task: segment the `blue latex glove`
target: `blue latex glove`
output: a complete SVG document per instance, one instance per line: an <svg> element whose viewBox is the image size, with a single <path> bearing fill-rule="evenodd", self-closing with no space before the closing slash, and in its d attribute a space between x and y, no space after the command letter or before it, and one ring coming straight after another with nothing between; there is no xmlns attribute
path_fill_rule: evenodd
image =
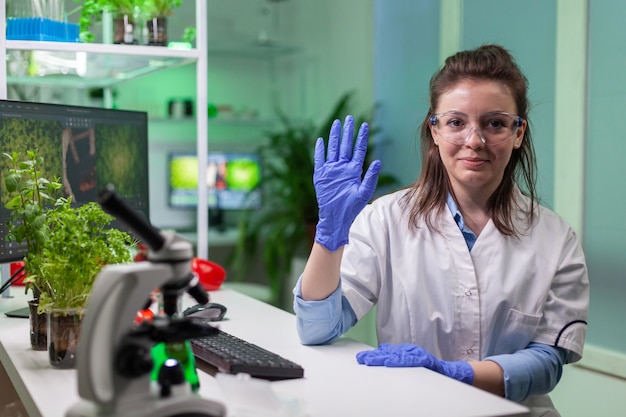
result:
<svg viewBox="0 0 626 417"><path fill-rule="evenodd" d="M356 144L353 148L354 120L352 116L347 116L341 135L341 122L337 119L331 125L326 158L323 138L318 138L315 146L314 169L314 174L313 178L319 210L319 219L316 229L315 240L329 250L334 251L348 243L349 230L358 213L363 209L372 197L376 186L381 165L380 161L373 161L362 180L363 165L366 156L369 128L366 122L361 125L357 137Z"/></svg>
<svg viewBox="0 0 626 417"><path fill-rule="evenodd" d="M474 379L474 373L473 369L469 363L465 361L444 361L438 359L425 349L417 345L411 344L381 344L377 349L359 352L356 357L358 363L373 366L402 367L423 367L471 385Z"/></svg>

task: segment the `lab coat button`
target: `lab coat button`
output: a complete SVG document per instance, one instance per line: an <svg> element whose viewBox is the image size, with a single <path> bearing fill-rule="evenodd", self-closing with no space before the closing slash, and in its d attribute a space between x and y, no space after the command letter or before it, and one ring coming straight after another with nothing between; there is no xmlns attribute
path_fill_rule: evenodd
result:
<svg viewBox="0 0 626 417"><path fill-rule="evenodd" d="M472 294L471 289L470 291L469 289L465 291L465 295L468 297L470 297Z"/></svg>
<svg viewBox="0 0 626 417"><path fill-rule="evenodd" d="M473 354L473 350L472 348L468 348L466 351L467 356L471 356Z"/></svg>

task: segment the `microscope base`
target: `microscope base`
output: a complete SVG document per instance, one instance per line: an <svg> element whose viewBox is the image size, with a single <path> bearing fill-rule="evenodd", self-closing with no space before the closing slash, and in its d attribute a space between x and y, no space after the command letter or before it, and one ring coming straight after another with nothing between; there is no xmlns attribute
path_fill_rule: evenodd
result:
<svg viewBox="0 0 626 417"><path fill-rule="evenodd" d="M89 401L81 400L68 410L65 417L224 417L226 414L226 408L220 403L195 396L179 396L165 399L154 399L151 401L139 401L118 406L115 410L108 410Z"/></svg>

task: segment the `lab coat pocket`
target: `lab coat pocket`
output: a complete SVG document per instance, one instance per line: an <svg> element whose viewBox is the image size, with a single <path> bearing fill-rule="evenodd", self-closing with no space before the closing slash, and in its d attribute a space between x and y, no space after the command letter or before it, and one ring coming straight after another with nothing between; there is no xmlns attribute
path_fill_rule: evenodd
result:
<svg viewBox="0 0 626 417"><path fill-rule="evenodd" d="M542 316L540 315L532 315L524 313L514 309L510 309L502 326L495 348L495 354L503 354L512 353L526 347L532 339L538 327Z"/></svg>

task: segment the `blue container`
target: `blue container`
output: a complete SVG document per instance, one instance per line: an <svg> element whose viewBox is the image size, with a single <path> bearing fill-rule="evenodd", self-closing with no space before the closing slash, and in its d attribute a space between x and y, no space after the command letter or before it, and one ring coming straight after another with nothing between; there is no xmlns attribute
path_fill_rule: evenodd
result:
<svg viewBox="0 0 626 417"><path fill-rule="evenodd" d="M80 42L78 24L62 22L40 17L32 17L28 18L7 18L7 28L6 39L11 40L53 41L60 42Z"/></svg>

